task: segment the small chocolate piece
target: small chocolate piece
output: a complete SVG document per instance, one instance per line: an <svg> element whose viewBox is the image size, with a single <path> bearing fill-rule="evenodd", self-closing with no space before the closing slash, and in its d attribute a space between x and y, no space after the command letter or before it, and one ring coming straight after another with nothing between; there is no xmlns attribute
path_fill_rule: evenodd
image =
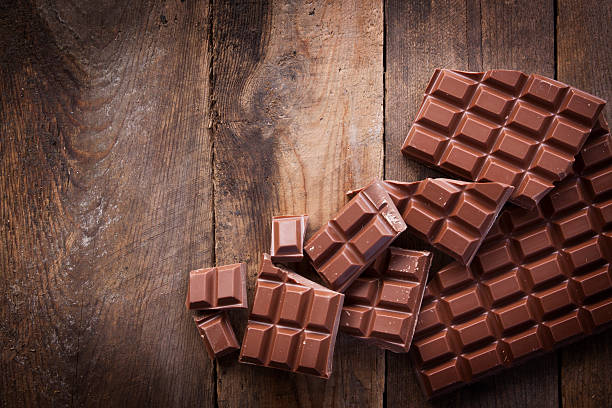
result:
<svg viewBox="0 0 612 408"><path fill-rule="evenodd" d="M243 263L235 264L217 267L194 270L190 272L186 304L187 309L194 310L215 310L233 308L247 308L246 281L246 265Z"/></svg>
<svg viewBox="0 0 612 408"><path fill-rule="evenodd" d="M500 211L510 196L514 187L495 182L477 183L439 178L412 182L385 181L384 185L411 233L451 256L462 264L469 265Z"/></svg>
<svg viewBox="0 0 612 408"><path fill-rule="evenodd" d="M424 291L432 255L426 251L416 251L390 247L347 289L345 302L340 319L340 328L344 331L382 348L395 352L407 352L411 343Z"/></svg>
<svg viewBox="0 0 612 408"><path fill-rule="evenodd" d="M612 139L606 130L596 128L574 164L575 175L566 179L542 200L535 211L518 208L509 208L503 211L469 268L454 263L438 272L428 285L419 317L411 352L422 388L428 396L437 395L470 383L599 331L612 324Z"/></svg>
<svg viewBox="0 0 612 408"><path fill-rule="evenodd" d="M305 250L310 259L312 264L327 286L335 290L342 292L386 249L398 235L406 229L406 225L380 180L375 180L356 195L352 200L347 203L336 217L331 220L312 236L306 245Z"/></svg>
<svg viewBox="0 0 612 408"><path fill-rule="evenodd" d="M202 312L193 316L200 335L202 338L208 354L211 359L218 358L239 349L239 345L229 320L227 313L224 311L217 311L215 312Z"/></svg>
<svg viewBox="0 0 612 408"><path fill-rule="evenodd" d="M306 214L299 216L277 216L273 217L272 222L271 257L272 261L277 262L300 262L303 258L303 245L305 232L306 232L308 217Z"/></svg>
<svg viewBox="0 0 612 408"><path fill-rule="evenodd" d="M427 87L422 105L402 147L404 154L459 177L474 181L496 181L514 186L515 190L510 201L530 210L561 180L571 173L571 165L595 123L606 102L601 99L560 82L537 75L528 76L518 71L493 70L482 73L437 69Z"/></svg>
<svg viewBox="0 0 612 408"><path fill-rule="evenodd" d="M344 300L344 295L321 286L291 271L273 265L269 255L263 255L255 292L255 296L239 358L240 362L275 368L327 378L331 375L334 350L340 315Z"/></svg>

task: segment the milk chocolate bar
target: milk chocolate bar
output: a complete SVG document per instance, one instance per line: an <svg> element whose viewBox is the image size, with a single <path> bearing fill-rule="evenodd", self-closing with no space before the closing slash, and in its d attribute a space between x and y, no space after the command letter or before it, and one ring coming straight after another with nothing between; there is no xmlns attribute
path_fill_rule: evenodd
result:
<svg viewBox="0 0 612 408"><path fill-rule="evenodd" d="M596 332L612 324L612 139L604 128L595 130L574 164L575 174L561 183L532 211L519 208L509 208L503 211L469 268L455 262L438 272L428 285L419 318L411 352L423 390L429 396L437 395L469 383Z"/></svg>
<svg viewBox="0 0 612 408"><path fill-rule="evenodd" d="M406 225L380 180L375 180L361 191L343 207L339 214L331 220L312 236L305 246L305 250L310 259L312 264L327 286L335 290L342 292L385 250L398 235L406 229Z"/></svg>
<svg viewBox="0 0 612 408"><path fill-rule="evenodd" d="M410 250L390 247L358 278L350 285L345 294L345 301L340 320L340 329L379 347L395 352L407 352L411 343L427 279L431 258L430 252Z"/></svg>
<svg viewBox="0 0 612 408"><path fill-rule="evenodd" d="M187 309L194 310L214 310L234 308L247 308L246 281L246 265L242 263L230 265L194 270L189 273L189 285L187 294L186 305Z"/></svg>
<svg viewBox="0 0 612 408"><path fill-rule="evenodd" d="M271 258L273 262L300 262L303 258L303 245L308 219L307 215L299 216L277 216L273 217L272 221Z"/></svg>
<svg viewBox="0 0 612 408"><path fill-rule="evenodd" d="M224 311L214 311L212 312L201 312L193 316L195 322L208 354L211 359L219 358L232 352L240 348L226 312Z"/></svg>
<svg viewBox="0 0 612 408"><path fill-rule="evenodd" d="M407 225L408 231L454 258L462 264L469 265L498 214L510 196L514 188L505 184L494 182L475 183L441 178L429 179L413 182L384 181L384 186Z"/></svg>
<svg viewBox="0 0 612 408"><path fill-rule="evenodd" d="M340 315L344 300L344 295L326 288L289 270L273 265L269 255L264 253L256 286L255 296L239 358L240 362L275 368L327 378L331 375L334 350Z"/></svg>
<svg viewBox="0 0 612 408"><path fill-rule="evenodd" d="M515 186L510 201L530 210L561 180L571 173L571 165L605 105L605 101L568 85L539 75L526 75L519 71L493 70L482 73L437 69L427 87L422 105L402 147L404 154L453 175L473 181L495 181Z"/></svg>

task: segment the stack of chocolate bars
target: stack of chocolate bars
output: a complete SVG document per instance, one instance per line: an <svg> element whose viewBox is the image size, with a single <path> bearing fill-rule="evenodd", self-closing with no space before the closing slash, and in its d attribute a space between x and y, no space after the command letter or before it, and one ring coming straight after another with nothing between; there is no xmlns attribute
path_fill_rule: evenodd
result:
<svg viewBox="0 0 612 408"><path fill-rule="evenodd" d="M602 330L612 323L612 141L603 112L605 101L563 83L537 75L528 76L518 71L494 70L481 73L436 69L427 87L424 100L402 147L403 154L462 180L440 178L411 182L373 180L369 185L350 192L351 200L304 244L308 219L306 215L273 217L270 254L262 254L254 298L241 348L228 321L227 310L247 307L245 265L239 264L190 271L187 307L198 312L194 319L211 359L240 348L239 362L330 378L337 330L396 353L410 352L423 390L429 397L442 394ZM431 253L390 246L404 230L455 259L451 264L430 275ZM304 252L323 283L316 283L287 268L286 264L302 261Z"/></svg>

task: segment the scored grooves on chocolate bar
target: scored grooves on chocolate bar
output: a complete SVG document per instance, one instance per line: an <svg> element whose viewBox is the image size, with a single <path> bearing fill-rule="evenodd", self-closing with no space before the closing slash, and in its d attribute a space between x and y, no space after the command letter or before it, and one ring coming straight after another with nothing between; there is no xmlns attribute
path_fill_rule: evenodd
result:
<svg viewBox="0 0 612 408"><path fill-rule="evenodd" d="M602 329L612 322L612 279L610 265L612 258L612 139L603 129L596 129L574 165L578 177L572 176L561 183L541 202L536 212L512 207L503 212L476 256L470 268L454 263L438 272L428 285L417 325L412 351L420 382L429 397L448 391Z"/></svg>
<svg viewBox="0 0 612 408"><path fill-rule="evenodd" d="M470 180L496 181L515 186L511 201L526 208L532 208L554 187L553 183L562 180L570 171L574 157L582 146L603 108L605 101L563 83L537 75L528 76L519 71L493 70L482 73L437 69L427 88L424 100L402 148L403 153L454 175Z"/></svg>
<svg viewBox="0 0 612 408"><path fill-rule="evenodd" d="M186 300L186 308L192 310L216 310L221 309L244 308L248 308L246 289L246 264L242 263L228 265L201 269L190 271L189 276L189 282Z"/></svg>

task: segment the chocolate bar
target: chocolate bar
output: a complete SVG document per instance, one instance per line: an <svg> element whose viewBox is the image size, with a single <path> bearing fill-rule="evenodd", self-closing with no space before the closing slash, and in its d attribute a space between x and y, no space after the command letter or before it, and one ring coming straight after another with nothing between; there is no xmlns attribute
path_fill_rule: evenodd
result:
<svg viewBox="0 0 612 408"><path fill-rule="evenodd" d="M493 70L482 73L437 69L429 83L420 109L402 147L404 154L453 175L473 181L496 181L516 187L510 201L530 210L554 187L554 183L564 179L571 171L571 164L593 127L605 104L604 100L557 81L537 75L528 76L519 71Z"/></svg>
<svg viewBox="0 0 612 408"><path fill-rule="evenodd" d="M272 221L271 258L273 262L300 262L303 258L303 245L308 219L307 215L299 216L277 216L273 217Z"/></svg>
<svg viewBox="0 0 612 408"><path fill-rule="evenodd" d="M314 234L305 246L305 250L310 259L312 264L327 286L335 290L342 292L385 250L398 235L406 229L406 225L380 180L375 180L361 191L343 207L339 214Z"/></svg>
<svg viewBox="0 0 612 408"><path fill-rule="evenodd" d="M331 375L334 350L340 315L344 300L344 295L326 288L291 271L273 265L269 255L264 253L256 286L255 296L239 358L240 362L275 368L327 378Z"/></svg>
<svg viewBox="0 0 612 408"><path fill-rule="evenodd" d="M240 348L226 312L224 311L216 311L214 312L202 312L195 315L193 317L208 354L211 359L219 358Z"/></svg>
<svg viewBox="0 0 612 408"><path fill-rule="evenodd" d="M391 247L377 259L373 264L349 286L345 294L345 301L340 320L341 330L382 348L395 352L407 352L411 343L425 287L431 259L431 252L410 250Z"/></svg>
<svg viewBox="0 0 612 408"><path fill-rule="evenodd" d="M246 281L246 265L243 263L235 264L217 267L200 269L191 271L189 275L189 285L187 294L186 305L187 309L194 310L215 310L233 308L247 308Z"/></svg>
<svg viewBox="0 0 612 408"><path fill-rule="evenodd" d="M478 183L439 178L412 182L384 181L384 186L407 225L408 231L454 258L462 264L469 265L498 214L510 196L514 188L505 184L493 182Z"/></svg>
<svg viewBox="0 0 612 408"><path fill-rule="evenodd" d="M542 200L534 212L514 207L503 211L469 268L455 263L441 270L428 285L419 318L411 352L423 390L429 396L437 395L472 382L601 330L612 323L612 279L610 262L612 258L612 138L604 129L596 129L573 165L576 176L566 179Z"/></svg>

